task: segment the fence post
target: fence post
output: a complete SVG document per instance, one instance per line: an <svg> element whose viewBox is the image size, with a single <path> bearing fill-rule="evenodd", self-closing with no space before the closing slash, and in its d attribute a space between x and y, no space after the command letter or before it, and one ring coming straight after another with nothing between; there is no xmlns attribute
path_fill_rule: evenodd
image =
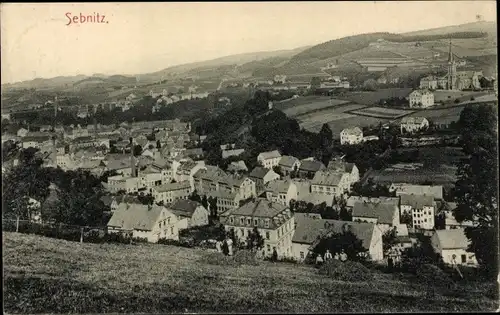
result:
<svg viewBox="0 0 500 315"><path fill-rule="evenodd" d="M80 243L83 243L83 239L84 229L83 227L79 230L81 230L80 241Z"/></svg>
<svg viewBox="0 0 500 315"><path fill-rule="evenodd" d="M17 216L16 221L16 234L19 230L19 216Z"/></svg>

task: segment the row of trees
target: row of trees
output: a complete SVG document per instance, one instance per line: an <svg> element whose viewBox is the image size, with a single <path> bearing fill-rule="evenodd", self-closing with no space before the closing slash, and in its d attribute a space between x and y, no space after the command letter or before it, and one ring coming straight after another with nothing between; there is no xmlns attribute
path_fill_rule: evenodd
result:
<svg viewBox="0 0 500 315"><path fill-rule="evenodd" d="M35 209L27 203L31 198L39 202L42 219L46 222L60 223L74 225L85 225L92 226L105 224L105 216L106 206L102 203L101 198L105 193L101 184L100 179L85 171L64 171L60 169L42 167L43 161L35 157L36 149L31 149L22 150L20 163L3 176L2 183L4 190L2 201L4 218L30 220Z"/></svg>
<svg viewBox="0 0 500 315"><path fill-rule="evenodd" d="M498 116L495 108L496 104L483 104L479 105L468 105L462 111L458 122L462 138L463 152L470 157L461 161L457 171L457 180L454 193L457 205L454 215L458 222L469 221L477 221L477 227L467 227L465 231L466 235L471 241L470 248L476 255L478 261L485 270L496 276L498 269L498 174L498 160L497 141L498 137L497 126Z"/></svg>

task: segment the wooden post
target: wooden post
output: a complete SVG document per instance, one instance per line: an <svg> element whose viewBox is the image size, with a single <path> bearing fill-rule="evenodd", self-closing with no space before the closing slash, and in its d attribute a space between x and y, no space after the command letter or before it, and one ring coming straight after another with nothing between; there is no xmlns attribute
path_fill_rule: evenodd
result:
<svg viewBox="0 0 500 315"><path fill-rule="evenodd" d="M83 239L84 229L83 227L79 230L81 230L80 243L83 243Z"/></svg>
<svg viewBox="0 0 500 315"><path fill-rule="evenodd" d="M19 230L19 216L17 216L16 221L16 234Z"/></svg>

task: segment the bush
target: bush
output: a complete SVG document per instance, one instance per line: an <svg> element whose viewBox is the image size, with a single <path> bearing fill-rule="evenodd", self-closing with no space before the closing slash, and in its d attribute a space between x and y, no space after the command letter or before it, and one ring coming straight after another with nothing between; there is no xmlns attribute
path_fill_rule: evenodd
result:
<svg viewBox="0 0 500 315"><path fill-rule="evenodd" d="M471 97L470 100L473 101L476 99L473 97Z"/></svg>
<svg viewBox="0 0 500 315"><path fill-rule="evenodd" d="M159 244L166 245L170 245L183 247L190 248L194 247L194 244L188 239L184 239L176 240L172 239L160 238L157 243Z"/></svg>
<svg viewBox="0 0 500 315"><path fill-rule="evenodd" d="M460 103L460 100L459 99L455 99L454 103L455 102L456 103Z"/></svg>
<svg viewBox="0 0 500 315"><path fill-rule="evenodd" d="M362 264L358 262L349 261L343 262L336 260L331 260L323 264L319 269L319 273L327 276L331 278L336 280L353 282L360 281L367 281L373 278L372 272L366 267Z"/></svg>

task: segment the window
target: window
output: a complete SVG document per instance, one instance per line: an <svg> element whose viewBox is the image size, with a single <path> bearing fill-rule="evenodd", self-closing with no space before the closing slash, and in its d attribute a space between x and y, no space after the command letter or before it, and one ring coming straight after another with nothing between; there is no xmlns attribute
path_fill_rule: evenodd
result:
<svg viewBox="0 0 500 315"><path fill-rule="evenodd" d="M280 236L281 229L278 229L277 233L278 235L278 239Z"/></svg>
<svg viewBox="0 0 500 315"><path fill-rule="evenodd" d="M242 236L244 237L245 235L245 231L242 227L242 229L240 229L241 235Z"/></svg>
<svg viewBox="0 0 500 315"><path fill-rule="evenodd" d="M265 227L269 227L270 221L270 219L266 219L265 222Z"/></svg>
<svg viewBox="0 0 500 315"><path fill-rule="evenodd" d="M172 235L173 233L174 235L174 229L172 226L170 230Z"/></svg>
<svg viewBox="0 0 500 315"><path fill-rule="evenodd" d="M461 256L461 261L462 263L466 263L466 255L464 254L462 255Z"/></svg>
<svg viewBox="0 0 500 315"><path fill-rule="evenodd" d="M300 258L303 259L304 259L304 252L300 252Z"/></svg>
<svg viewBox="0 0 500 315"><path fill-rule="evenodd" d="M251 225L251 218L247 218L247 225Z"/></svg>
<svg viewBox="0 0 500 315"><path fill-rule="evenodd" d="M271 245L267 244L267 251L270 252L271 250L270 246Z"/></svg>
<svg viewBox="0 0 500 315"><path fill-rule="evenodd" d="M266 239L269 240L270 238L270 233L266 231Z"/></svg>
<svg viewBox="0 0 500 315"><path fill-rule="evenodd" d="M258 219L254 219L254 226L258 226Z"/></svg>
<svg viewBox="0 0 500 315"><path fill-rule="evenodd" d="M244 218L240 218L240 224L243 225L244 225Z"/></svg>

